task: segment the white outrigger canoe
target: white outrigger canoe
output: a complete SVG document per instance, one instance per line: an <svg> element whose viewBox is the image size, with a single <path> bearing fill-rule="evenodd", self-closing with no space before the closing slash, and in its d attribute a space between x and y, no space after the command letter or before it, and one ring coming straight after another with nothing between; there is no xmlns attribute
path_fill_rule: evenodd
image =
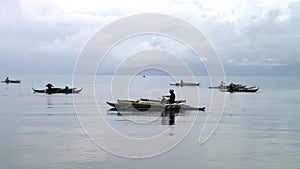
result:
<svg viewBox="0 0 300 169"><path fill-rule="evenodd" d="M114 108L112 109L123 111L179 111L192 110L205 111L205 107L192 107L188 105L185 104L186 101L184 100L178 100L173 104L162 103L162 101L153 99L140 99L136 101L130 100L116 100L118 101L116 103L108 102L106 103Z"/></svg>

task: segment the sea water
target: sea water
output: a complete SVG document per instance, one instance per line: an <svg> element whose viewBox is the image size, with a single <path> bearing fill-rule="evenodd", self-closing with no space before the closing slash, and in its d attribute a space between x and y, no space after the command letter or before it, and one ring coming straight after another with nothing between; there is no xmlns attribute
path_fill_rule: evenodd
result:
<svg viewBox="0 0 300 169"><path fill-rule="evenodd" d="M51 82L57 87L72 86L72 76L54 75L34 75L30 76L16 76L23 82L19 84L0 84L0 103L1 107L0 120L0 168L8 169L13 168L31 169L36 168L77 168L138 169L142 168L146 169L161 168L168 169L185 168L194 169L203 168L207 169L222 168L240 169L245 168L300 168L300 104L300 77L259 77L249 76L245 77L237 76L227 77L227 81L261 87L257 93L225 93L224 110L220 121L216 121L218 127L210 138L204 143L199 143L199 137L208 116L215 112L211 112L212 98L212 90L207 88L211 85L208 77L203 76L195 77L196 81L201 82L200 86L188 87L180 87L172 86L178 99L185 99L189 105L208 108L205 112L189 111L175 116L175 125L169 125L168 118L163 118L160 113L142 112L127 112L120 116L116 111L110 111L106 101L115 102L117 98L137 100L142 97L159 99L161 94L168 94L169 84L181 79L162 76L130 77L130 84L124 84L120 81L113 81L111 76L95 76L92 84L81 84L76 88L84 88L79 95L51 94L52 95L33 93L31 88L44 89L46 83ZM145 139L160 137L161 144L170 143L171 147L165 151L160 151L150 154L144 153L149 157L127 156L136 153L138 145L126 147L125 142L109 134L105 135L104 128L99 128L99 123L110 126L114 131L128 138ZM182 130L186 126L189 130L182 137ZM177 144L172 141L177 139L183 137ZM106 122L99 121L100 117ZM142 155L144 149L140 149ZM120 148L123 151L117 152Z"/></svg>

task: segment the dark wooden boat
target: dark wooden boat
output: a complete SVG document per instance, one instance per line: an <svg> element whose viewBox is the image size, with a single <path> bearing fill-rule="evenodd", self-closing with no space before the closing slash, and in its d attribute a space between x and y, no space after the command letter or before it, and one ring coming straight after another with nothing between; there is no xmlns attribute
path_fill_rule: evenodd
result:
<svg viewBox="0 0 300 169"><path fill-rule="evenodd" d="M33 91L37 93L55 94L57 93L68 94L77 94L81 92L82 91L82 87L81 89L73 88L55 88L47 89L39 90L32 88Z"/></svg>
<svg viewBox="0 0 300 169"><path fill-rule="evenodd" d="M5 80L0 82L4 83L8 83L6 84L11 83L21 83L21 81L19 80Z"/></svg>
<svg viewBox="0 0 300 169"><path fill-rule="evenodd" d="M259 89L259 87L245 87L247 88L242 88L231 90L227 90L227 91L232 93L235 92L257 92Z"/></svg>

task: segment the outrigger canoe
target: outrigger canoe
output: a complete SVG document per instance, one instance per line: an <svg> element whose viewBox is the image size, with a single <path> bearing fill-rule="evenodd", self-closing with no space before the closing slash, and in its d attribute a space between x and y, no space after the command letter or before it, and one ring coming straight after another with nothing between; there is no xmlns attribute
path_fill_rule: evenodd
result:
<svg viewBox="0 0 300 169"><path fill-rule="evenodd" d="M171 86L182 86L180 87L185 86L199 86L200 84L201 83L187 82L181 82L177 83L170 83Z"/></svg>
<svg viewBox="0 0 300 169"><path fill-rule="evenodd" d="M209 87L209 89L229 89L229 85L218 85L220 86ZM244 88L246 87L246 85L238 84L233 84L234 86L233 87L237 89Z"/></svg>
<svg viewBox="0 0 300 169"><path fill-rule="evenodd" d="M4 83L8 83L6 84L11 83L21 83L21 81L19 80L5 80L0 82Z"/></svg>
<svg viewBox="0 0 300 169"><path fill-rule="evenodd" d="M183 103L186 101L182 100L177 101L173 104L169 104L163 103L162 104L160 100L146 99L141 99L136 101L128 100L118 100L117 103L107 102L108 105L112 106L114 110L121 111L179 111L192 110L205 111L205 107L192 107Z"/></svg>
<svg viewBox="0 0 300 169"><path fill-rule="evenodd" d="M55 94L57 93L68 94L77 94L81 92L82 91L82 87L81 89L73 88L53 88L49 89L39 90L32 88L33 91L37 93Z"/></svg>
<svg viewBox="0 0 300 169"><path fill-rule="evenodd" d="M232 90L228 90L226 91L232 93L235 92L257 92L259 89L259 87L244 87L246 88L241 88Z"/></svg>

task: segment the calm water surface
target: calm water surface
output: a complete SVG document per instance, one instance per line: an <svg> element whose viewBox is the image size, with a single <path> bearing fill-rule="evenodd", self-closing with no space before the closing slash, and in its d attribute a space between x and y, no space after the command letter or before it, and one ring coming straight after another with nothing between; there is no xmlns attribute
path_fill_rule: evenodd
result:
<svg viewBox="0 0 300 169"><path fill-rule="evenodd" d="M290 168L300 168L300 104L300 77L228 77L226 81L260 86L260 90L256 93L226 93L226 101L224 114L214 135L204 144L198 144L199 135L206 118L210 112L211 92L208 88L210 85L207 77L196 77L197 81L201 82L200 87L182 88L174 87L178 98L186 99L188 104L195 106L207 106L207 112L187 112L177 115L173 126L168 126L168 119L163 119L159 113L154 114L148 113L140 114L129 112L123 116L118 116L116 112L108 111L110 107L104 102L112 101L116 98L123 98L127 95L118 90L112 97L111 82L111 76L100 76L95 78L95 85L82 84L83 90L81 94L75 96L77 99L76 103L84 110L84 114L80 114L92 125L97 125L97 119L100 115L106 119L107 123L119 132L130 137L143 138L161 134L164 141L175 139L179 134L177 130L195 122L191 130L181 142L170 150L161 154L148 158L135 159L117 156L102 149L92 141L83 130L78 120L74 105L73 95L60 94L54 95L36 94L32 92L31 87L42 88L49 80L57 86L72 85L72 76L19 76L23 84L0 84L0 103L1 107L0 120L0 168L20 168L24 169L45 168L77 168L138 169L142 168L146 169L161 168L168 169L185 168L194 169L203 168L207 169L228 168L236 169L247 168L271 168L275 169ZM127 93L131 99L137 99L141 97L152 97L156 98L162 93L166 94L173 79L160 76L148 76L145 78L137 77L132 80ZM112 139L108 134L105 138L102 134L100 139L109 142L113 142L115 146L122 146L122 140ZM189 96L193 95L195 90L199 91L200 101ZM90 108L95 99L97 103L98 111ZM88 93L88 89L95 89L96 98ZM113 86L122 90L122 82ZM94 134L101 133L101 129L93 130ZM136 146L127 147L128 151L132 151Z"/></svg>

